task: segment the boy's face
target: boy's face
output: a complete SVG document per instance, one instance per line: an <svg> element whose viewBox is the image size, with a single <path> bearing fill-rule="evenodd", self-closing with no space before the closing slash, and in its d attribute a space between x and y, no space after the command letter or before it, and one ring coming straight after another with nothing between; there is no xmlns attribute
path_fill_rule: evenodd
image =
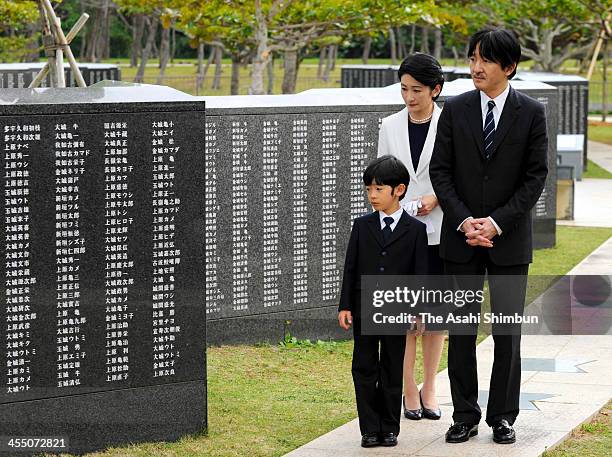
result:
<svg viewBox="0 0 612 457"><path fill-rule="evenodd" d="M383 212L387 214L391 214L399 209L400 206L399 201L399 197L405 192L406 188L405 184L400 184L394 188L388 185L377 184L374 180L371 184L366 186L366 190L368 199L374 210Z"/></svg>

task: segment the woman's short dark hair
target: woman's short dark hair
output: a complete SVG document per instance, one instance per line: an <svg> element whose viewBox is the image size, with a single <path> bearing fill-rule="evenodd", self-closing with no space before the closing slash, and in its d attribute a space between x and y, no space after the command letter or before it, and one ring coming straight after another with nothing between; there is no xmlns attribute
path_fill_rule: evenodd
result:
<svg viewBox="0 0 612 457"><path fill-rule="evenodd" d="M514 32L500 28L486 28L473 34L470 39L468 51L468 58L473 56L477 45L479 45L479 52L482 57L488 60L498 63L504 69L516 62L517 68L521 57L521 49L519 41ZM508 79L512 79L516 73L516 66L514 70Z"/></svg>
<svg viewBox="0 0 612 457"><path fill-rule="evenodd" d="M405 165L397 157L390 155L384 155L371 161L365 170L363 176L363 181L366 186L370 185L374 183L381 185L388 185L394 188L403 183L407 187L410 181L410 175ZM398 199L402 200L406 193L406 192Z"/></svg>
<svg viewBox="0 0 612 457"><path fill-rule="evenodd" d="M437 85L440 85L440 89L442 89L444 82L444 75L441 67L438 61L433 56L422 53L416 53L407 57L401 64L398 71L398 77L400 81L404 74L408 74L420 83L431 88L433 91ZM438 99L439 94L432 99L434 100Z"/></svg>

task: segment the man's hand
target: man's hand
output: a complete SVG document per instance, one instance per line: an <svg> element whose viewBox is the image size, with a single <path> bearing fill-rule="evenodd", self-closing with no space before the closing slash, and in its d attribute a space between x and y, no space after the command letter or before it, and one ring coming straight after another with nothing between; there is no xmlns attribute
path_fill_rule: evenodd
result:
<svg viewBox="0 0 612 457"><path fill-rule="evenodd" d="M339 326L345 330L349 330L352 324L352 315L351 311L344 310L339 312L338 317Z"/></svg>
<svg viewBox="0 0 612 457"><path fill-rule="evenodd" d="M486 218L482 218L480 219L468 219L463 223L462 228L465 234L467 244L473 247L478 246L492 248L493 244L491 238L497 234L497 233L490 220ZM484 234L490 234L490 230L488 230L483 221L487 221L490 226L493 230L493 235L488 239Z"/></svg>
<svg viewBox="0 0 612 457"><path fill-rule="evenodd" d="M421 197L422 207L418 209L417 216L425 216L429 214L438 204L438 200L435 195L427 195Z"/></svg>

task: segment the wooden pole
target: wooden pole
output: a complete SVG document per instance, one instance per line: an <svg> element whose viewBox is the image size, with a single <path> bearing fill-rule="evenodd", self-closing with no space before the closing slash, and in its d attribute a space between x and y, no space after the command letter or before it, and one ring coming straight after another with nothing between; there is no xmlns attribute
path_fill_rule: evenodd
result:
<svg viewBox="0 0 612 457"><path fill-rule="evenodd" d="M604 42L603 49L603 73L602 84L603 87L602 92L602 121L606 123L607 117L607 113L608 109L607 102L607 84L608 80L607 76L608 56L608 38L606 38Z"/></svg>
<svg viewBox="0 0 612 457"><path fill-rule="evenodd" d="M89 18L90 17L87 13L83 13L79 19L72 28L66 36L66 40L68 44L70 44L83 27ZM34 88L39 86L42 81L47 75L49 72L49 63L48 61L30 84L28 88Z"/></svg>
<svg viewBox="0 0 612 457"><path fill-rule="evenodd" d="M55 58L56 56L54 50L55 42L43 4L42 5L42 0L39 0L38 5L41 23L42 35L42 39L46 57L48 62L47 64L51 72L51 86L56 86L56 62Z"/></svg>
<svg viewBox="0 0 612 457"><path fill-rule="evenodd" d="M65 54L71 68L75 77L78 87L87 87L78 67L78 65L61 27L61 23L54 10L49 0L42 0L42 1L55 33L56 39L59 43L57 54L58 60L61 60L62 65L61 70L63 82L63 55ZM65 87L65 81L63 86L58 84L58 87Z"/></svg>
<svg viewBox="0 0 612 457"><path fill-rule="evenodd" d="M608 15L604 21L597 40L589 68L587 74L587 79L590 80L592 76L600 50L609 28L609 23L612 18L612 13L608 13Z"/></svg>

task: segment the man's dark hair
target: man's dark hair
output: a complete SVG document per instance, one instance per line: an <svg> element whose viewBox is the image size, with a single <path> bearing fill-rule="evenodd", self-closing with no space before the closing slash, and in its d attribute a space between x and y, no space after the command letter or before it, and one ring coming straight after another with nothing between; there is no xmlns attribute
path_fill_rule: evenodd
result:
<svg viewBox="0 0 612 457"><path fill-rule="evenodd" d="M518 39L514 33L508 30L500 28L487 28L477 32L471 36L468 51L468 58L474 55L477 43L479 46L479 51L481 56L486 59L498 63L504 70L509 66L516 62L517 68L521 57L521 48ZM516 73L516 67L513 72L509 75L508 79L512 79Z"/></svg>
<svg viewBox="0 0 612 457"><path fill-rule="evenodd" d="M397 158L391 155L384 155L370 162L363 174L363 181L366 186L370 185L374 183L381 185L390 185L393 189L398 185L403 183L408 187L410 176L408 171L404 164ZM405 196L406 192L399 197L400 201Z"/></svg>
<svg viewBox="0 0 612 457"><path fill-rule="evenodd" d="M433 56L422 53L416 53L407 57L401 64L398 70L398 77L400 81L404 74L408 74L422 84L429 87L434 90L437 84L442 88L444 81L444 75L441 67L438 61ZM432 99L436 100L440 94L439 94Z"/></svg>

